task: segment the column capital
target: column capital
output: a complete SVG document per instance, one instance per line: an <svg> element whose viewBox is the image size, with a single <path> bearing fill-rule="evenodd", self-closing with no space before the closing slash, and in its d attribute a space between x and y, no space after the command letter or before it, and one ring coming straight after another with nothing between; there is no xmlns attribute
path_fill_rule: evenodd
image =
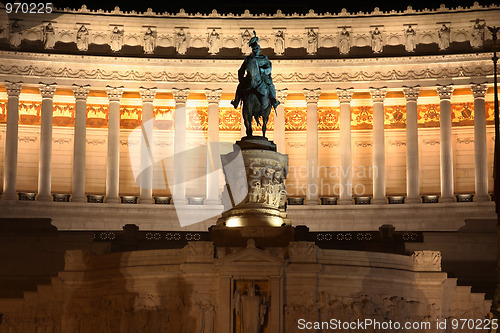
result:
<svg viewBox="0 0 500 333"><path fill-rule="evenodd" d="M86 100L88 96L88 94L90 90L90 85L81 85L73 84L73 89L74 95L76 100Z"/></svg>
<svg viewBox="0 0 500 333"><path fill-rule="evenodd" d="M481 83L477 84L471 83L470 85L474 98L480 98L484 99L486 95L487 91L488 88L486 83Z"/></svg>
<svg viewBox="0 0 500 333"><path fill-rule="evenodd" d="M41 82L39 84L39 88L42 98L47 98L52 99L54 95L56 88L57 84L56 83L48 84Z"/></svg>
<svg viewBox="0 0 500 333"><path fill-rule="evenodd" d="M284 102L287 98L288 93L288 89L286 88L277 90L276 91L277 100L281 102L283 101Z"/></svg>
<svg viewBox="0 0 500 333"><path fill-rule="evenodd" d="M318 103L321 93L321 88L318 88L312 89L305 88L303 89L305 97L307 103Z"/></svg>
<svg viewBox="0 0 500 333"><path fill-rule="evenodd" d="M22 85L22 81L17 82L5 81L6 83L6 87L7 95L10 96L14 96L19 97L19 96L21 92Z"/></svg>
<svg viewBox="0 0 500 333"><path fill-rule="evenodd" d="M172 93L176 104L177 103L187 103L187 101L190 89L188 88L181 89L175 88L174 87Z"/></svg>
<svg viewBox="0 0 500 333"><path fill-rule="evenodd" d="M372 99L373 102L384 102L384 100L386 96L387 91L387 87L375 88L371 87L370 90L370 92Z"/></svg>
<svg viewBox="0 0 500 333"><path fill-rule="evenodd" d="M406 86L403 86L403 91L407 102L410 101L414 101L416 102L418 98L421 91L421 89L419 85L410 87Z"/></svg>
<svg viewBox="0 0 500 333"><path fill-rule="evenodd" d="M106 91L108 98L110 102L113 101L119 102L121 99L123 92L124 87L123 86L117 87L113 87L108 85L107 87L106 85Z"/></svg>
<svg viewBox="0 0 500 333"><path fill-rule="evenodd" d="M139 91L143 103L146 102L153 103L156 93L156 89L158 88L154 87L150 88L140 87Z"/></svg>
<svg viewBox="0 0 500 333"><path fill-rule="evenodd" d="M205 88L205 92L206 98L209 104L217 104L221 101L220 100L222 93L222 88L214 89ZM186 101L187 99L187 94L186 96Z"/></svg>
<svg viewBox="0 0 500 333"><path fill-rule="evenodd" d="M450 100L453 92L454 91L454 87L453 84L447 85L441 85L437 84L436 87L440 100Z"/></svg>
<svg viewBox="0 0 500 333"><path fill-rule="evenodd" d="M350 103L351 100L354 92L354 88L349 88L345 89L337 88L337 95L340 103Z"/></svg>

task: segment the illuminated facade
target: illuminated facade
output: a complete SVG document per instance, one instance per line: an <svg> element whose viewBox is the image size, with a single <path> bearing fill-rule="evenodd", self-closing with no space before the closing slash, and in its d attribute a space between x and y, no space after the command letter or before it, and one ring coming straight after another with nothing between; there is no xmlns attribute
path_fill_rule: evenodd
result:
<svg viewBox="0 0 500 333"><path fill-rule="evenodd" d="M1 218L49 218L60 231L94 232L93 241L114 241L124 224L134 224L147 233L145 240L192 241L183 249L96 255L74 248L66 253L64 270L52 284L19 302L0 299L0 310L8 314L10 322L1 329L15 328L16 316L52 300L47 295L75 295L75 301L60 301L49 318L63 318L56 324L69 330L83 325L70 309L61 316L59 305L68 303L85 309L90 316L97 309L116 309L117 313L160 313L159 309L169 309L187 323L191 315L203 318L204 327L185 332L241 332L234 326L244 320L224 307L238 296L238 287L247 290L254 284L271 295L264 332L290 332L296 317L308 311L302 301L312 299L319 315L331 316L320 303L347 308L359 303L373 305L374 310L363 314L380 315L384 306L407 307L417 321L429 313L438 318L482 317L490 304L441 272L441 254L445 267L467 282L490 281L493 274L469 277L470 267L495 267L495 236L488 228L496 216L491 196L494 140L492 37L485 25L500 25L500 6L474 6L466 8L421 10L325 13L255 15L250 13L221 15L215 11L208 14L103 11L65 9L42 15L10 14L0 32L0 173L3 178L0 204ZM230 105L238 82L237 72L255 29L263 52L273 62L273 79L281 105L270 117L267 137L275 142L279 153L288 154L289 172L287 177L288 215L293 226L308 225L318 242L372 239L381 225L393 225L413 256L324 249L302 239L277 249L263 250L252 241L239 249L217 248L202 235L222 213L221 195L225 180L221 172L212 172L207 142L234 142L243 136L241 114ZM143 281L143 271L134 269L142 259L164 270L142 284L125 285L131 281ZM94 318L89 324L93 331L119 332L110 326L101 327ZM86 287L93 289L101 304L86 302ZM160 285L152 296L151 285L172 278L173 290ZM97 278L108 274L124 283L123 287ZM191 298L181 289L188 284L201 292ZM169 332L180 332L180 321L169 324ZM164 324L166 318L154 317L148 324L153 333L153 319ZM314 266L318 270L304 275L303 268ZM100 254L107 252L94 244L91 249ZM116 271L101 273L105 267L118 267ZM350 266L365 267L354 275ZM422 245L416 241L423 233L426 238ZM240 278L251 276L255 284ZM197 306L200 314L188 312Z"/></svg>

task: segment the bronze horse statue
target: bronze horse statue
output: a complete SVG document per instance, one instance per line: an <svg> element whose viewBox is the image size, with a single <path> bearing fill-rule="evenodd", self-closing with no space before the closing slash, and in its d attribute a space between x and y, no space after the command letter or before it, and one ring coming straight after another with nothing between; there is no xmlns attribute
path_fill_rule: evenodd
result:
<svg viewBox="0 0 500 333"><path fill-rule="evenodd" d="M260 118L262 118L262 128L263 138L265 136L271 108L275 109L280 103L276 99L276 94L271 75L272 66L267 56L260 55L260 47L258 44L258 38L254 32L254 37L248 42L252 49L252 54L246 57L242 65L238 71L239 84L237 88L235 99L231 103L236 109L242 100L243 103L242 112L247 137L252 137L252 119L256 120L257 125L260 125Z"/></svg>

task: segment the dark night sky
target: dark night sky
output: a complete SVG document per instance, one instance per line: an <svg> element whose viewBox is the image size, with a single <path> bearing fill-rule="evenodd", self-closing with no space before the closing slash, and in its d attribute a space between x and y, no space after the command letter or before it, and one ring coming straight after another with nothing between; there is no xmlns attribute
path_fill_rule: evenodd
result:
<svg viewBox="0 0 500 333"><path fill-rule="evenodd" d="M333 0L307 1L288 0L248 1L213 1L209 0L203 1L184 1L164 0L160 2L146 1L117 0L111 1L93 0L63 1L54 0L55 7L64 8L64 7L79 8L82 4L86 4L89 9L99 9L112 10L115 6L119 6L123 10L130 11L128 10L145 11L150 6L154 11L162 13L166 11L172 13L178 12L180 8L184 8L188 13L210 13L214 8L221 13L227 13L231 12L236 14L243 13L244 9L249 9L251 13L275 13L277 9L281 9L285 13L307 13L309 9L313 9L319 13L329 12L334 13L340 12L344 7L350 12L371 11L377 6L382 10L404 10L410 4L414 9L433 8L438 8L442 2L448 7L469 6L473 4L474 0L435 0L389 1L385 0L369 1L337 1ZM479 0L480 5L488 5L499 2L492 0Z"/></svg>

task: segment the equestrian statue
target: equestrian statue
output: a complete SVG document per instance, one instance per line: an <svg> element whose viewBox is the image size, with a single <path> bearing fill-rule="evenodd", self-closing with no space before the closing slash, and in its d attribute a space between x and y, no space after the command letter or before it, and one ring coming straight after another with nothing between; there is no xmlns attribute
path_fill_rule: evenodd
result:
<svg viewBox="0 0 500 333"><path fill-rule="evenodd" d="M254 36L250 39L249 44L253 52L246 57L238 72L239 83L236 91L235 98L231 103L236 109L242 101L242 115L244 122L247 137L252 137L252 119L256 120L257 125L260 125L260 118L262 118L262 129L263 137L265 137L266 129L271 109L272 108L276 109L280 103L276 98L276 93L271 74L272 65L267 56L259 54L261 50L258 42L259 40L254 30Z"/></svg>

